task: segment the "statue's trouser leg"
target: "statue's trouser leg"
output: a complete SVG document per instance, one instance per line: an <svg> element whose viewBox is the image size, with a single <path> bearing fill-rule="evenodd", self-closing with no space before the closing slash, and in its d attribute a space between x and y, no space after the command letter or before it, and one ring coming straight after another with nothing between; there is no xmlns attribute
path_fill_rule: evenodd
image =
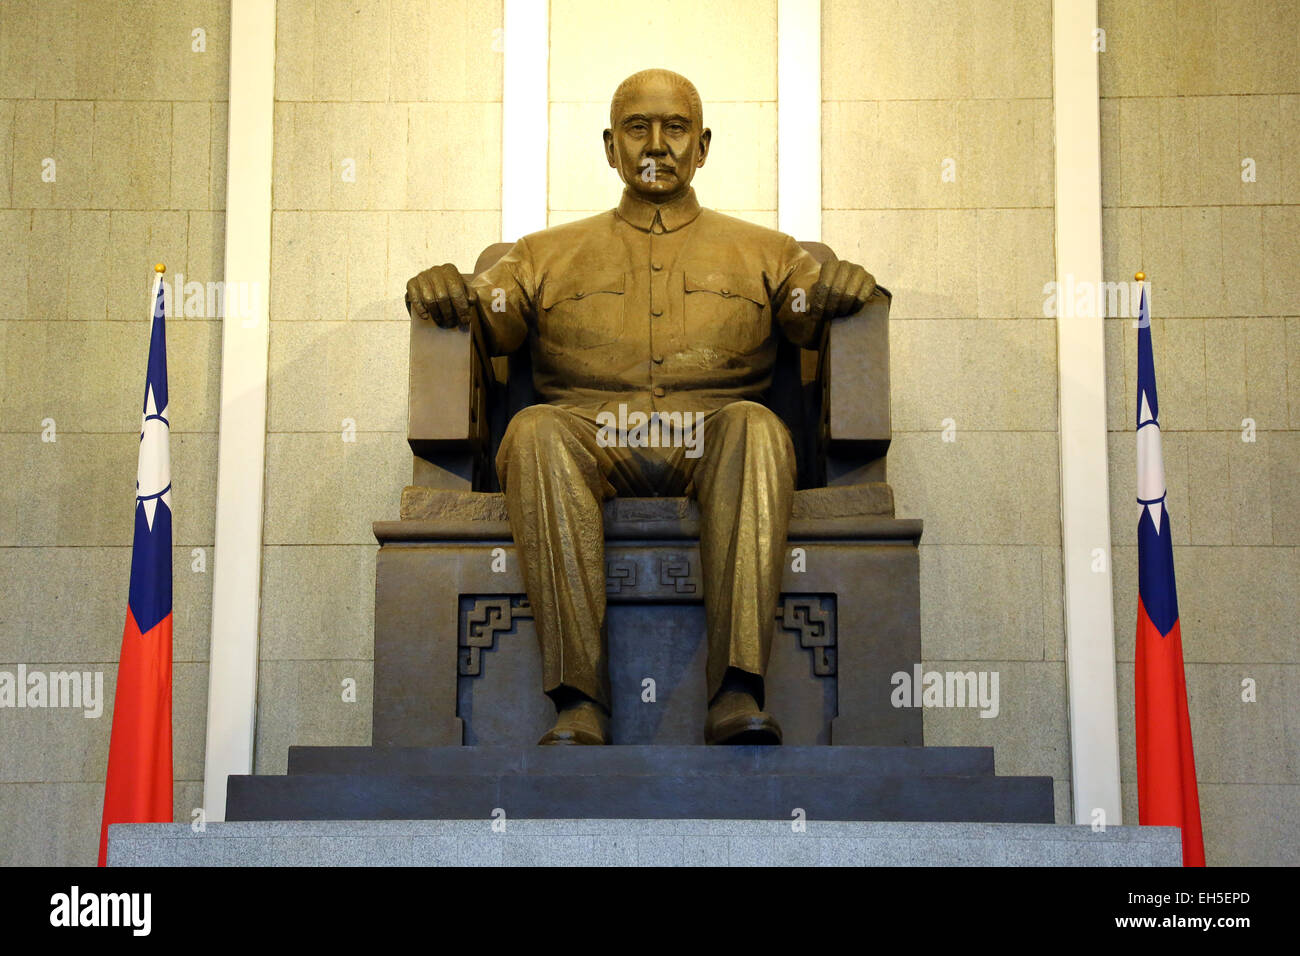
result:
<svg viewBox="0 0 1300 956"><path fill-rule="evenodd" d="M506 495L510 524L541 647L544 689L549 695L564 686L578 690L610 710L610 694L604 630L606 603L602 501L616 493L608 477L619 468L612 451L596 443L596 424L564 409L548 405L534 405L513 416L499 449L496 468Z"/></svg>
<svg viewBox="0 0 1300 956"><path fill-rule="evenodd" d="M789 432L776 414L759 403L744 401L726 405L705 419L701 455L694 467L694 485L701 512L701 552L708 639L707 681L710 701L718 691L729 666L757 675L765 674L783 571L786 538L796 479L796 459Z"/></svg>

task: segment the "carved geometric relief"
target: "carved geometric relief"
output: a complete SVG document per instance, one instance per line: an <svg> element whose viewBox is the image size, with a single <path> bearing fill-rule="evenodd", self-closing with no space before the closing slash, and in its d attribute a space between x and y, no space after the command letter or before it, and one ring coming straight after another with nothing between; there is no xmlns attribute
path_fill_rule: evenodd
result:
<svg viewBox="0 0 1300 956"><path fill-rule="evenodd" d="M667 602L678 603L684 599L697 601L701 596L702 585L697 572L696 559L690 552L631 550L616 549L606 554L606 595L617 603L636 602Z"/></svg>
<svg viewBox="0 0 1300 956"><path fill-rule="evenodd" d="M532 618L532 610L525 595L474 596L466 595L461 597L461 609L458 639L458 673L467 676L479 676L482 666L481 655L483 651L494 649L497 634L513 632L516 620Z"/></svg>
<svg viewBox="0 0 1300 956"><path fill-rule="evenodd" d="M836 674L836 629L834 596L808 595L783 595L776 614L784 630L797 634L800 646L812 652L813 671L816 676L830 676Z"/></svg>
<svg viewBox="0 0 1300 956"><path fill-rule="evenodd" d="M626 590L632 590L636 588L637 580L637 567L635 562L623 559L612 559L606 561L606 594L618 594Z"/></svg>
<svg viewBox="0 0 1300 956"><path fill-rule="evenodd" d="M516 620L533 618L532 609L525 595L507 595L485 596L462 595L458 640L458 674L465 676L478 676L482 669L482 652L495 649L497 636L514 632ZM800 647L811 652L814 675L831 677L837 672L835 596L784 594L775 615L784 630L796 634ZM675 587L682 593L694 593L695 585L688 580L689 566L682 562L665 560L661 566L661 584ZM618 567L610 561L608 585L612 594L622 588L635 589L636 579L635 565L629 562Z"/></svg>
<svg viewBox="0 0 1300 956"><path fill-rule="evenodd" d="M660 558L660 584L667 586L671 586L676 594L694 594L697 586L689 580L691 575L691 566L689 558L685 556L677 556L670 558Z"/></svg>

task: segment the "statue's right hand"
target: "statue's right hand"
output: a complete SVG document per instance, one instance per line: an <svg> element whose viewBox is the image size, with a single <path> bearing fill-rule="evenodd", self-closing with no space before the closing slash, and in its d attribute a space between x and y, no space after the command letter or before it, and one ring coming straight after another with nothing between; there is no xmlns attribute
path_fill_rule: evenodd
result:
<svg viewBox="0 0 1300 956"><path fill-rule="evenodd" d="M441 327L452 328L467 326L470 322L473 304L476 300L475 292L467 284L456 266L451 263L430 267L409 280L407 284L406 303L408 313L417 318L431 320Z"/></svg>

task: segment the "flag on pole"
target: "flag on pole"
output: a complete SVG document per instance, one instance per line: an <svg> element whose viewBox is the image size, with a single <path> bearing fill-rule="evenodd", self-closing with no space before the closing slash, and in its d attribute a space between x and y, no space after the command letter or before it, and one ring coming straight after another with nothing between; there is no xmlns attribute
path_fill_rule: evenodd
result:
<svg viewBox="0 0 1300 956"><path fill-rule="evenodd" d="M1158 404L1147 298L1143 288L1138 327L1137 400L1137 469L1139 598L1137 612L1135 659L1136 735L1137 780L1140 824L1181 827L1184 866L1205 866L1205 860L1193 749L1189 716L1162 452ZM1140 272L1135 278L1140 282L1145 278Z"/></svg>
<svg viewBox="0 0 1300 956"><path fill-rule="evenodd" d="M119 664L101 826L98 864L105 866L109 824L128 822L169 822L173 821L172 704L172 524L163 265L156 266L138 465L129 597Z"/></svg>

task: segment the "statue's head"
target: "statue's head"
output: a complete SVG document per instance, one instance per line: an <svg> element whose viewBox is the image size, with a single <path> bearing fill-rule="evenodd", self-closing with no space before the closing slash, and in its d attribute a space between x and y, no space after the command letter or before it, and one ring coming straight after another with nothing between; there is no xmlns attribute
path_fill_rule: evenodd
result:
<svg viewBox="0 0 1300 956"><path fill-rule="evenodd" d="M661 69L650 69L633 74L619 85L610 103L610 128L603 133L607 160L634 193L644 199L659 203L670 201L686 192L697 168L705 164L712 132L703 126L701 100L693 84L680 74Z"/></svg>

